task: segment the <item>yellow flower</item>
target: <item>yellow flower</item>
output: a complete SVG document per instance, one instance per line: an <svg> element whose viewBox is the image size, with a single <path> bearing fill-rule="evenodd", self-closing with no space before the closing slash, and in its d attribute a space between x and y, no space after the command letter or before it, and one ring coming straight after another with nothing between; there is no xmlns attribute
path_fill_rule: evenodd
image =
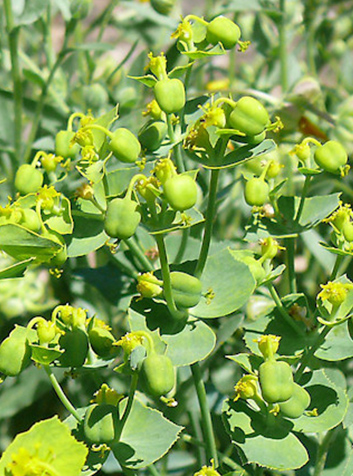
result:
<svg viewBox="0 0 353 476"><path fill-rule="evenodd" d="M251 399L255 396L256 396L258 392L257 387L257 377L256 377L252 375L244 375L238 382L234 387L236 394L234 401L237 401L239 398L247 400L247 399Z"/></svg>
<svg viewBox="0 0 353 476"><path fill-rule="evenodd" d="M277 352L279 345L279 344L281 338L280 336L270 335L263 335L258 339L254 341L257 342L259 349L263 355L265 359L269 357L271 357Z"/></svg>
<svg viewBox="0 0 353 476"><path fill-rule="evenodd" d="M121 346L125 354L126 355L130 355L133 350L138 346L143 344L143 336L139 334L133 332L129 333L128 333L122 337L121 338L115 345L120 346Z"/></svg>
<svg viewBox="0 0 353 476"><path fill-rule="evenodd" d="M353 286L350 284L345 284L338 282L329 282L324 285L320 285L322 290L317 297L322 300L326 300L334 306L338 306L342 304L346 300L348 292Z"/></svg>
<svg viewBox="0 0 353 476"><path fill-rule="evenodd" d="M161 283L150 271L149 273L145 273L139 276L138 277L137 291L140 293L141 297L149 298L153 298L159 296L163 292L163 288L161 287Z"/></svg>
<svg viewBox="0 0 353 476"><path fill-rule="evenodd" d="M212 458L211 462L211 466L204 466L201 468L202 469L193 475L195 476L220 476L220 472L219 474L215 469L214 465L214 461Z"/></svg>
<svg viewBox="0 0 353 476"><path fill-rule="evenodd" d="M192 29L190 22L184 19L179 23L179 24L175 32L172 33L171 38L178 39L187 43L191 41L193 36Z"/></svg>

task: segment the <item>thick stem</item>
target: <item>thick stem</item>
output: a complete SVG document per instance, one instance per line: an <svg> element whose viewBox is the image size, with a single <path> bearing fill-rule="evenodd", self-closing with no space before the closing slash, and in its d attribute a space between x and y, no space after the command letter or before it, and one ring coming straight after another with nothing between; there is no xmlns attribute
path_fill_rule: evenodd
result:
<svg viewBox="0 0 353 476"><path fill-rule="evenodd" d="M178 251L174 260L174 263L177 264L181 263L182 260L186 249L188 240L190 233L190 228L187 228L182 231L182 238L179 247Z"/></svg>
<svg viewBox="0 0 353 476"><path fill-rule="evenodd" d="M52 385L58 397L64 406L74 417L77 421L81 422L82 419L78 413L76 409L71 403L62 389L54 374L52 372L49 366L43 364L43 368L47 374Z"/></svg>
<svg viewBox="0 0 353 476"><path fill-rule="evenodd" d="M344 257L341 255L337 255L336 258L333 270L332 271L330 277L330 281L332 281L336 279L338 273L342 262Z"/></svg>
<svg viewBox="0 0 353 476"><path fill-rule="evenodd" d="M323 438L319 446L316 460L315 469L313 475L314 476L321 476L322 472L323 472L329 449L331 441L336 432L337 428L336 426L336 428L329 430Z"/></svg>
<svg viewBox="0 0 353 476"><path fill-rule="evenodd" d="M144 270L147 271L152 271L154 270L153 266L148 259L139 246L133 238L131 238L127 240L124 240L124 242L140 263Z"/></svg>
<svg viewBox="0 0 353 476"><path fill-rule="evenodd" d="M21 154L22 134L22 86L19 61L19 49L18 40L20 28L15 26L14 21L11 0L4 0L4 4L6 23L8 35L10 54L11 60L12 76L14 95L14 107L15 129L15 153L13 158L15 167L19 166Z"/></svg>
<svg viewBox="0 0 353 476"><path fill-rule="evenodd" d="M197 393L201 414L201 418L203 426L205 438L206 450L208 462L210 459L214 459L215 467L218 467L218 456L213 428L210 411L208 405L206 392L204 384L202 377L201 370L198 362L191 365L191 369L194 381L195 388Z"/></svg>
<svg viewBox="0 0 353 476"><path fill-rule="evenodd" d="M299 223L304 206L305 200L309 187L311 179L311 178L310 174L309 176L306 176L303 187L299 205L298 208L295 218L295 222Z"/></svg>
<svg viewBox="0 0 353 476"><path fill-rule="evenodd" d="M157 234L155 237L158 249L163 281L164 294L167 304L169 310L171 314L177 318L182 317L183 313L177 309L173 296L171 283L170 272L168 261L166 248L163 235Z"/></svg>
<svg viewBox="0 0 353 476"><path fill-rule="evenodd" d="M204 234L198 262L194 273L197 278L201 276L205 266L208 254L212 236L214 218L216 209L217 188L218 188L219 169L212 169L211 172L210 186L207 209L206 214L206 220Z"/></svg>
<svg viewBox="0 0 353 476"><path fill-rule="evenodd" d="M287 256L287 264L288 278L289 290L291 294L295 294L297 291L296 279L294 263L295 253L295 238L286 238L285 241L285 245Z"/></svg>
<svg viewBox="0 0 353 476"><path fill-rule="evenodd" d="M180 144L177 144L177 145L173 147L177 169L179 173L184 173L185 169L184 163L182 158ZM167 121L169 139L173 145L175 142L175 135L174 128L172 123L171 114L167 114Z"/></svg>
<svg viewBox="0 0 353 476"><path fill-rule="evenodd" d="M138 374L139 373L135 372L132 377L130 389L128 399L122 416L119 423L119 430L118 430L116 438L118 442L120 438L124 427L131 411L135 393L137 388L138 380Z"/></svg>
<svg viewBox="0 0 353 476"><path fill-rule="evenodd" d="M250 476L250 475L245 469L241 467L235 462L225 454L218 451L217 453L221 461L232 469L236 471L242 470L242 476ZM205 443L204 443L198 439L193 437L190 435L183 433L182 435L182 439L187 443L191 444L198 447L202 447L205 448Z"/></svg>
<svg viewBox="0 0 353 476"><path fill-rule="evenodd" d="M154 465L152 464L147 467L147 468L151 474L153 476L161 476L161 475Z"/></svg>
<svg viewBox="0 0 353 476"><path fill-rule="evenodd" d="M310 361L312 357L316 351L324 341L326 337L332 328L333 327L325 326L317 337L314 343L310 348L302 360L301 364L300 365L295 374L295 379L298 383L306 367Z"/></svg>

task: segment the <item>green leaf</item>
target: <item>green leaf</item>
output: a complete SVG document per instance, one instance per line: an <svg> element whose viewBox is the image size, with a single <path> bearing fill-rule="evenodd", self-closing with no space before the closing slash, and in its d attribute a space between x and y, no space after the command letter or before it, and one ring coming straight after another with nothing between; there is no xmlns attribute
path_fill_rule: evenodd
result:
<svg viewBox="0 0 353 476"><path fill-rule="evenodd" d="M43 14L46 10L49 2L49 0L25 0L22 11L15 11L14 20L16 26L28 25L38 20Z"/></svg>
<svg viewBox="0 0 353 476"><path fill-rule="evenodd" d="M174 366L186 366L205 359L211 353L215 346L216 341L216 337L213 331L206 324L201 321L190 319L183 328L175 329L172 325L168 326L166 322L158 326L157 324L168 320L164 304L157 303L151 306L151 311L147 314L153 314L153 325L149 318L131 309L129 311L130 326L132 331L137 331L141 330L150 332L153 330L152 334L156 336L155 338L160 350L164 352L164 348L161 346L161 342L167 345L166 354L172 361ZM157 327L159 332L155 335Z"/></svg>
<svg viewBox="0 0 353 476"><path fill-rule="evenodd" d="M172 209L168 209L163 216L163 221L157 225L157 228L152 221L146 222L146 226L149 231L152 235L156 234L160 234L169 233L176 230L181 229L186 229L196 225L204 221L204 217L199 211L194 208L181 212L176 212Z"/></svg>
<svg viewBox="0 0 353 476"><path fill-rule="evenodd" d="M16 378L7 378L1 385L0 401L1 413L1 420L8 419L34 404L44 393L49 392L52 388L47 376L44 372L40 372L34 365L32 365L19 374Z"/></svg>
<svg viewBox="0 0 353 476"><path fill-rule="evenodd" d="M45 220L45 224L52 230L60 234L60 235L71 234L73 230L74 225L71 212L71 203L66 197L62 196L61 207L60 215L52 215L47 219Z"/></svg>
<svg viewBox="0 0 353 476"><path fill-rule="evenodd" d="M349 401L345 387L345 379L342 373L337 369L322 369L314 371L310 376L309 380L305 382L305 377L308 378L308 375L303 375L302 379L303 385L309 393L311 397L311 402L308 410L312 410L316 409L318 416L311 416L306 413L299 418L293 421L294 425L293 431L309 433L316 433L326 431L339 425L343 420L348 409Z"/></svg>
<svg viewBox="0 0 353 476"><path fill-rule="evenodd" d="M343 323L332 328L329 333L320 347L315 353L315 357L323 360L335 362L335 361L339 361L353 357L353 345L352 338L349 331L349 320Z"/></svg>
<svg viewBox="0 0 353 476"><path fill-rule="evenodd" d="M133 79L147 86L152 88L156 84L157 80L155 77L155 76L148 74L149 75L139 76L128 76L128 78Z"/></svg>
<svg viewBox="0 0 353 476"><path fill-rule="evenodd" d="M227 358L235 362L244 370L248 373L253 373L251 361L251 354L242 353L238 353L240 354L226 356L226 358Z"/></svg>
<svg viewBox="0 0 353 476"><path fill-rule="evenodd" d="M211 160L207 157L199 156L197 154L188 154L192 158L198 162L202 163L205 168L214 169L222 169L231 168L236 166L241 165L255 158L266 154L270 152L276 148L276 144L270 139L266 139L260 144L255 146L251 145L243 145L237 148L225 156L220 163L218 158Z"/></svg>
<svg viewBox="0 0 353 476"><path fill-rule="evenodd" d="M215 346L216 340L216 336L210 327L201 321L195 321L189 321L181 332L174 335L162 335L163 340L168 344L166 355L171 358L174 366L186 366L203 360L211 353Z"/></svg>
<svg viewBox="0 0 353 476"><path fill-rule="evenodd" d="M321 221L329 216L339 205L340 193L324 195L307 198L305 199L303 208L299 223L294 220L299 206L300 201L300 197L282 196L278 199L278 217L277 221L273 219L263 218L261 220L254 221L247 231L246 239L255 239L255 234L258 238L264 238L269 235L276 237L292 237L309 230L318 225Z"/></svg>
<svg viewBox="0 0 353 476"><path fill-rule="evenodd" d="M209 50L201 51L202 50L190 51L181 51L181 53L187 56L191 59L194 60L202 58L206 58L212 56L221 55L225 54L225 50L220 43Z"/></svg>
<svg viewBox="0 0 353 476"><path fill-rule="evenodd" d="M87 447L82 443L78 442L71 434L69 428L56 417L50 419L44 420L34 425L26 432L18 434L13 441L4 452L0 461L0 474L5 474L9 464L13 461L14 456L19 456L19 451L25 450L33 459L33 464L35 463L39 466L42 464L43 475L46 469L48 473L69 476L79 476L87 455L88 451ZM29 467L23 470L27 472L30 471L31 463L29 463Z"/></svg>
<svg viewBox="0 0 353 476"><path fill-rule="evenodd" d="M255 289L256 283L247 265L233 258L229 249L224 249L208 258L201 280L203 287L203 297L198 305L189 311L193 316L203 318L213 318L225 316L237 310L245 304Z"/></svg>
<svg viewBox="0 0 353 476"><path fill-rule="evenodd" d="M291 432L292 424L278 416L276 417L270 415L268 420L258 411L252 410L242 399L235 402L229 400L224 402L223 409L223 421L226 429L236 446L240 451L244 463L256 463L261 466L284 471L284 470L297 469L302 467L308 460L308 455L305 448L297 437Z"/></svg>
<svg viewBox="0 0 353 476"><path fill-rule="evenodd" d="M188 69L192 67L194 63L192 62L188 62L186 65L178 66L174 68L168 73L168 77L172 79L173 78L179 78L185 74Z"/></svg>
<svg viewBox="0 0 353 476"><path fill-rule="evenodd" d="M0 249L11 256L22 261L32 257L44 261L50 260L61 247L58 243L43 237L22 227L23 226L12 224L0 225Z"/></svg>
<svg viewBox="0 0 353 476"><path fill-rule="evenodd" d="M118 118L118 105L95 120L93 124L99 125L108 129L109 130L111 126ZM94 145L97 151L100 153L105 143L107 138L104 132L96 129L92 129L92 132L94 140ZM92 179L93 182L98 181Z"/></svg>
<svg viewBox="0 0 353 476"><path fill-rule="evenodd" d="M255 321L248 321L244 323L245 333L244 341L253 354L261 355L255 340L264 334L271 334L281 336L281 340L278 352L280 355L291 356L302 353L306 348L314 343L317 336L316 332L307 333L305 322L293 321L293 326L288 323L274 306L267 308L264 315L262 315ZM290 316L291 309L296 307L304 313L304 318L307 317L305 313L308 308L308 304L304 294L289 294L282 301L286 310Z"/></svg>
<svg viewBox="0 0 353 476"><path fill-rule="evenodd" d="M146 322L146 318L141 314L130 308L128 311L130 328L132 332L141 331L145 331L150 335L153 340L155 351L158 353L164 353L166 346L163 338L163 341L160 335L159 329L153 329L153 330L149 328Z"/></svg>
<svg viewBox="0 0 353 476"><path fill-rule="evenodd" d="M23 277L26 270L29 265L33 262L35 258L30 258L23 261L16 263L1 270L0 271L0 279L5 279Z"/></svg>
<svg viewBox="0 0 353 476"><path fill-rule="evenodd" d="M351 441L348 432L340 430L337 435L336 431L333 439L331 440L325 466L322 476L351 476L353 473L353 450Z"/></svg>
<svg viewBox="0 0 353 476"><path fill-rule="evenodd" d="M60 355L65 351L60 349L50 348L43 346L35 344L30 344L31 350L32 351L31 355L31 359L35 362L42 365L48 365L56 359L60 357Z"/></svg>
<svg viewBox="0 0 353 476"><path fill-rule="evenodd" d="M147 407L135 398L132 405L131 411L122 432L120 441L111 445L114 455L121 465L130 468L137 469L146 467L162 457L168 451L178 438L178 436L183 427L177 425L168 420L158 411ZM127 399L125 399L119 403L119 414L122 415Z"/></svg>
<svg viewBox="0 0 353 476"><path fill-rule="evenodd" d="M102 247L109 238L104 231L104 224L102 220L95 215L82 214L77 211L73 211L74 221L74 229L68 245L68 256L71 257L83 256Z"/></svg>
<svg viewBox="0 0 353 476"><path fill-rule="evenodd" d="M86 51L102 51L102 52L111 50L115 48L116 47L112 44L100 42L88 42L83 44L75 45L67 49L67 51L73 51L77 50Z"/></svg>

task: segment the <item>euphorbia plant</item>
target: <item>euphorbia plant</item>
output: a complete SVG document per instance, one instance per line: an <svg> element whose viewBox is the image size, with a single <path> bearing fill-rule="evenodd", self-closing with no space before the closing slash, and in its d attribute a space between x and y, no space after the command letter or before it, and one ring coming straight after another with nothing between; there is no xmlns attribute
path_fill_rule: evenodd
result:
<svg viewBox="0 0 353 476"><path fill-rule="evenodd" d="M42 415L27 415L19 434L8 447L9 435L0 437L0 472L9 476L109 474L113 467L127 475L145 473L147 468L155 476L169 471L198 476L304 474L323 476L334 471L345 476L352 474L350 419L353 287L349 278L353 236L350 200L349 143L333 132L335 119L319 107L339 100L307 99L300 83L288 91L287 31L290 14L286 1L261 12L265 28L259 33L260 16L252 22L239 13L239 27L228 14L238 9L236 1L224 10L208 3L205 15L188 14L178 23L177 5L173 1L129 2L118 8L132 10L126 15L116 15L114 1L101 16L97 42L85 42L85 32L95 27L88 16L90 2L73 0L68 8L57 2L16 8L11 0L3 1L8 41L13 87L15 131L7 140L0 135L6 181L1 180L0 247L5 256L0 273L0 310L4 325L0 350L2 418L13 416L11 429L27 405L42 409L37 396L51 385L55 393L44 395L63 422L54 417L32 425ZM141 15L146 20L128 29L148 43L148 50L136 56L137 41L120 64L105 64L99 53L109 47L100 41L107 24L119 30ZM18 52L19 33L45 36L44 69L29 58L35 49ZM254 29L254 40L278 29L278 34L261 43L273 68L266 68L253 51L244 61L241 56L250 43L240 40ZM53 13L65 19L64 44L58 55L50 48L50 20ZM315 38L311 7L303 3L302 8L308 35L308 56ZM168 30L174 45L160 53L161 24ZM273 93L267 71L280 72L281 91ZM31 302L31 272L43 286ZM21 145L22 121L31 122L25 147ZM27 113L38 86L41 90L33 117ZM9 77L4 76L6 88L0 96L9 97ZM314 124L318 117L329 121L330 127ZM279 65L271 60L274 51L280 51ZM322 63L311 56L311 69ZM14 398L17 386L24 404ZM259 73L251 75L251 61ZM216 79L225 71L230 78Z"/></svg>

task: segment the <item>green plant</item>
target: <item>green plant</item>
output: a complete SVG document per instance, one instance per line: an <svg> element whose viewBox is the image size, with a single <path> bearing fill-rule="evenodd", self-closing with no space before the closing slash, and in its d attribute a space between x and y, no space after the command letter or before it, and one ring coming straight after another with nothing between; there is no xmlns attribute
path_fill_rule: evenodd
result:
<svg viewBox="0 0 353 476"><path fill-rule="evenodd" d="M185 16L185 5L172 1L98 3L90 0L4 2L1 9L0 168L0 474L12 476L45 475L86 476L96 474L207 476L351 475L353 471L351 440L353 282L352 277L352 177L349 167L352 152L351 11L347 2L200 2Z"/></svg>

